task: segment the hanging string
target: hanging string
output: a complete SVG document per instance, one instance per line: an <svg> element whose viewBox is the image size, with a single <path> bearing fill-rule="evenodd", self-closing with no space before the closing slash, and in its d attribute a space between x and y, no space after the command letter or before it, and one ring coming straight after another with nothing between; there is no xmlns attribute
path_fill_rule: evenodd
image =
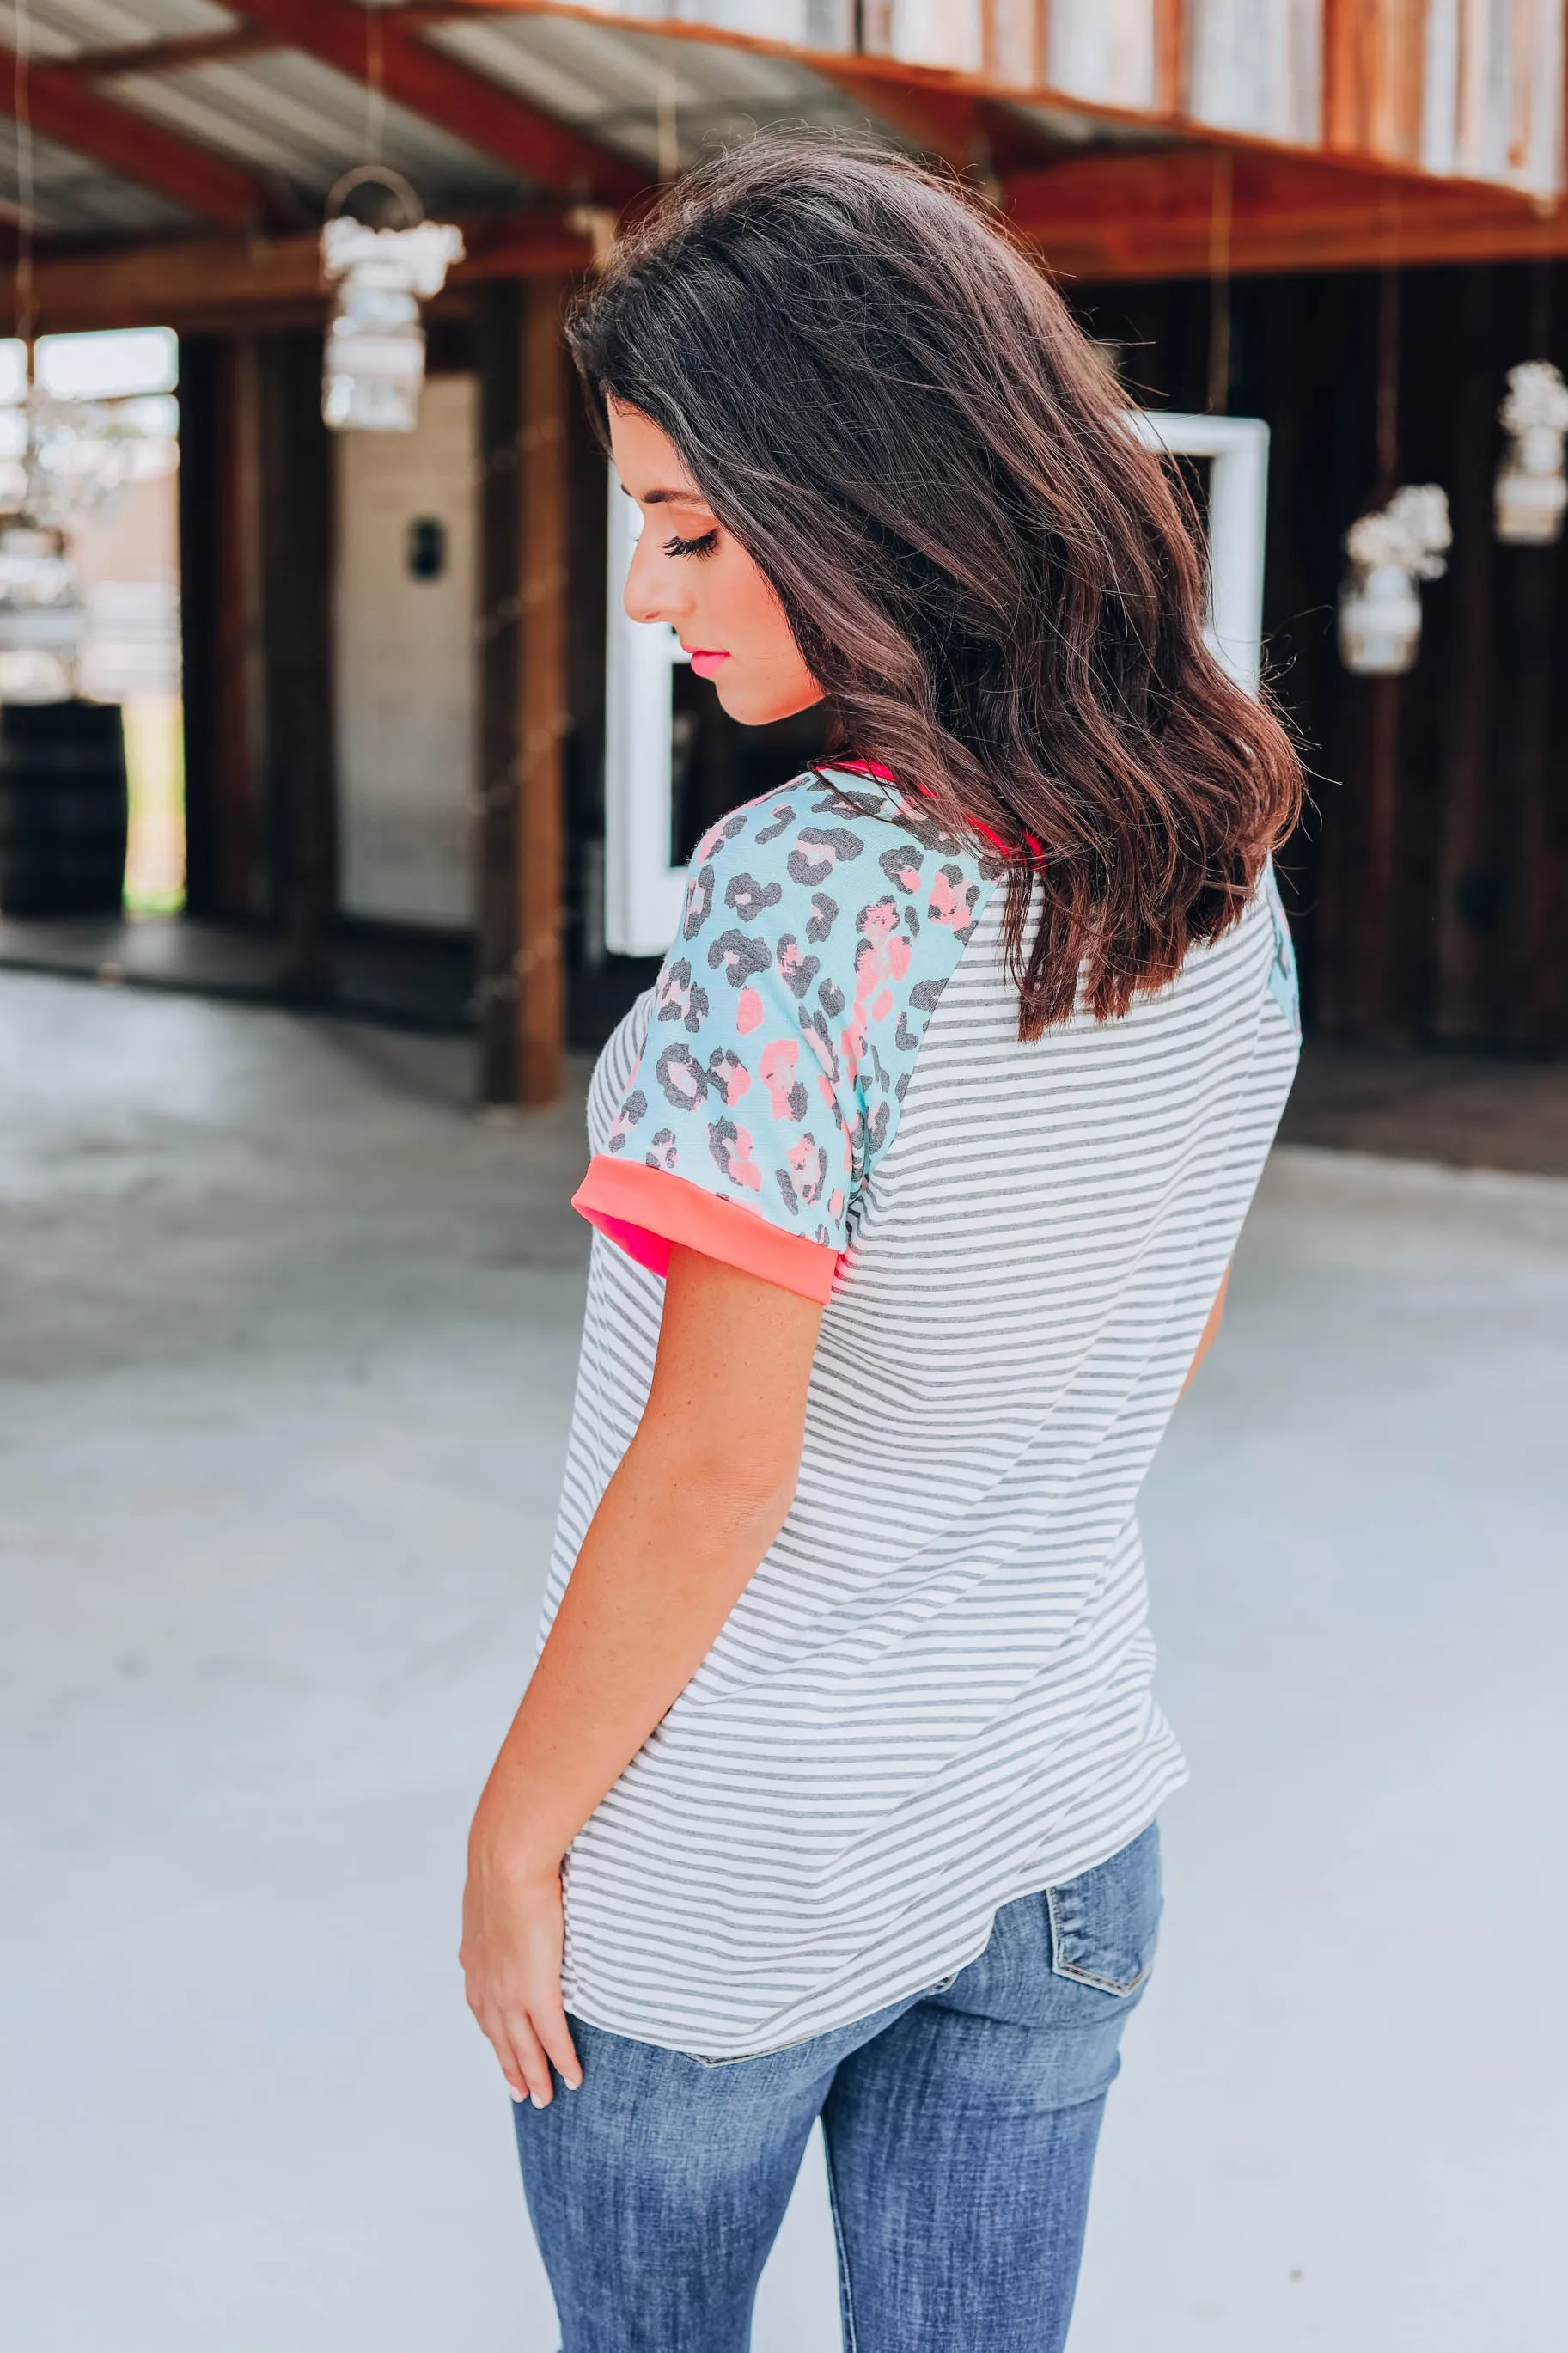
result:
<svg viewBox="0 0 1568 2353"><path fill-rule="evenodd" d="M1396 487L1399 460L1400 338L1400 277L1398 266L1398 214L1396 198L1385 212L1384 257L1379 283L1375 423L1376 504L1385 503Z"/></svg>
<svg viewBox="0 0 1568 2353"><path fill-rule="evenodd" d="M1376 499L1384 502L1395 487L1398 465L1400 288L1397 269L1386 266L1380 277L1378 317L1378 364L1375 417Z"/></svg>
<svg viewBox="0 0 1568 2353"><path fill-rule="evenodd" d="M14 110L16 141L17 236L15 271L16 332L24 346L26 382L33 381L33 348L36 322L34 264L34 156L30 106L30 0L15 0Z"/></svg>
<svg viewBox="0 0 1568 2353"><path fill-rule="evenodd" d="M382 159L385 115L384 33L379 0L370 0L364 10L366 29L366 94L364 142L366 161L378 164Z"/></svg>

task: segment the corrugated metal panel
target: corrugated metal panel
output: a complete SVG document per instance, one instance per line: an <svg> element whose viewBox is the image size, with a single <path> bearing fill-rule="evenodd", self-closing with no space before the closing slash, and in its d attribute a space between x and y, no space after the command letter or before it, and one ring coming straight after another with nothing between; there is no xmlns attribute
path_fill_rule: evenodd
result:
<svg viewBox="0 0 1568 2353"><path fill-rule="evenodd" d="M584 11L602 10L606 16L647 21L650 27L671 22L789 44L849 52L855 45L856 0L574 0ZM879 0L867 0L863 14L872 15Z"/></svg>
<svg viewBox="0 0 1568 2353"><path fill-rule="evenodd" d="M1157 48L1154 0L1055 0L1048 12L1047 73L1051 85L1064 93L1092 102L1153 108L1157 100Z"/></svg>
<svg viewBox="0 0 1568 2353"><path fill-rule="evenodd" d="M1428 0L1421 158L1429 169L1500 179L1531 190L1552 194L1561 184L1563 164L1563 8L1561 0Z"/></svg>
<svg viewBox="0 0 1568 2353"><path fill-rule="evenodd" d="M1310 145L1321 136L1323 0L1193 0L1190 112L1195 121L1220 128Z"/></svg>
<svg viewBox="0 0 1568 2353"><path fill-rule="evenodd" d="M440 26L426 37L471 68L657 172L661 162L661 117L684 168L709 140L733 138L758 122L792 120L847 128L864 122L864 110L805 66L763 52L597 26L579 18L497 14L481 22Z"/></svg>
<svg viewBox="0 0 1568 2353"><path fill-rule="evenodd" d="M118 99L199 143L256 169L270 171L317 196L368 152L366 90L363 85L300 52L282 50L231 63L210 63L159 76L122 75L105 86ZM494 160L393 102L386 102L381 144L382 158L414 182L426 205L515 196L522 183Z"/></svg>
<svg viewBox="0 0 1568 2353"><path fill-rule="evenodd" d="M133 0L133 5L121 5L121 0L35 0L28 11L33 53L40 58L74 57L84 50L127 47L141 42L222 32L237 26L240 19L230 11L204 0ZM0 0L0 42L16 48L16 11L12 0Z"/></svg>
<svg viewBox="0 0 1568 2353"><path fill-rule="evenodd" d="M193 227L192 216L180 206L156 194L127 181L49 140L35 135L33 145L34 210L37 228L46 237L87 237L103 235L146 235ZM16 127L9 117L0 117L0 186L10 192L17 187ZM15 203L5 202L0 207L6 219L16 219Z"/></svg>

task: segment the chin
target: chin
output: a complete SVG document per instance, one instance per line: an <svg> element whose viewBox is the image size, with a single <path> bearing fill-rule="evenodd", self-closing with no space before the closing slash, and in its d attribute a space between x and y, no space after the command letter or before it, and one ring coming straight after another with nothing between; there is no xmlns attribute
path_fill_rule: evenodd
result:
<svg viewBox="0 0 1568 2353"><path fill-rule="evenodd" d="M813 706L822 699L822 691L813 683L796 691L766 693L739 680L727 680L722 672L713 681L716 696L725 712L742 725L754 727L769 725Z"/></svg>

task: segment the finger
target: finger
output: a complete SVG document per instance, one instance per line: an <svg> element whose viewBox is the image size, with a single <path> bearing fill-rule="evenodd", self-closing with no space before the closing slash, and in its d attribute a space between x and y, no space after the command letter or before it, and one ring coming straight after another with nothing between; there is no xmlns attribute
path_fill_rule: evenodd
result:
<svg viewBox="0 0 1568 2353"><path fill-rule="evenodd" d="M549 2105L553 2096L553 2083L549 2061L527 2014L520 2011L510 2011L504 2014L504 2027L527 2088L527 2094L533 2105L540 2108Z"/></svg>
<svg viewBox="0 0 1568 2353"><path fill-rule="evenodd" d="M501 2014L485 2004L469 2003L482 2031L490 2042L513 2100L520 2103L531 2096L525 2075Z"/></svg>
<svg viewBox="0 0 1568 2353"><path fill-rule="evenodd" d="M531 2011L531 2023L539 2040L567 2087L574 2090L580 2087L583 2078L583 2070L575 2049L567 2018L557 1989L552 1995L532 2004Z"/></svg>

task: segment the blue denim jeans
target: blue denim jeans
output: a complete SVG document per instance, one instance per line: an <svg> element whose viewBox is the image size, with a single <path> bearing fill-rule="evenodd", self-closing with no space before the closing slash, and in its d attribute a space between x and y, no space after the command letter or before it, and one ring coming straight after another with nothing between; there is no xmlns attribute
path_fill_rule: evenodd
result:
<svg viewBox="0 0 1568 2353"><path fill-rule="evenodd" d="M715 2064L574 2023L584 2083L544 2109L517 2108L517 2134L529 2209L557 2302L563 2353L746 2353L757 2281L791 2194L813 2120L822 2118L836 2231L846 2353L1060 2353L1071 2316L1098 2132L1124 2024L1152 1967L1161 1905L1158 1831L1152 1826L1112 1860L1072 1882L1003 1907L984 1952L952 1980L848 2026L766 2056Z"/></svg>

